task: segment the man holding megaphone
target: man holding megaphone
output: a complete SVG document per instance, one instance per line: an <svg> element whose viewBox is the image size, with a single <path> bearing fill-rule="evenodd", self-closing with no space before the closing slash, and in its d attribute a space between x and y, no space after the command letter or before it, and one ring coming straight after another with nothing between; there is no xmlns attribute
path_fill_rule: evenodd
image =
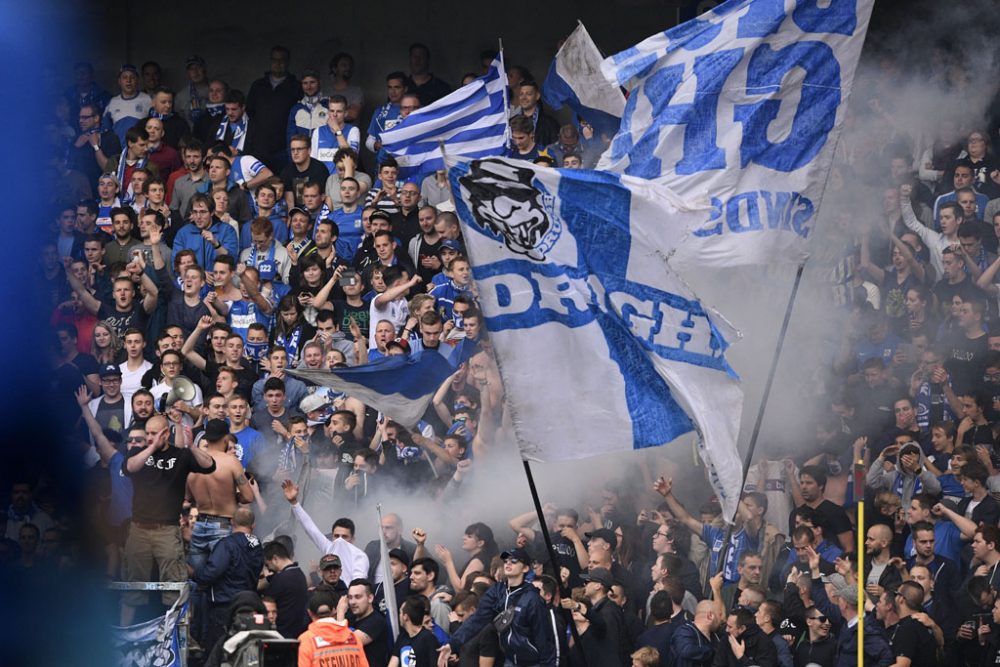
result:
<svg viewBox="0 0 1000 667"><path fill-rule="evenodd" d="M194 420L201 416L201 411L193 409L203 404L202 389L181 374L183 359L180 353L174 350L165 350L161 353L160 364L163 375L162 379L151 387L150 391L153 395L158 410L165 413L168 407L173 407L188 415Z"/></svg>

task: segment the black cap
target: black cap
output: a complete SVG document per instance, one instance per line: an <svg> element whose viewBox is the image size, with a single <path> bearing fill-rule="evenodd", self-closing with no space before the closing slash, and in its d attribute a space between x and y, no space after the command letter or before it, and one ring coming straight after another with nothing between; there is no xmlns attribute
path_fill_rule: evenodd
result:
<svg viewBox="0 0 1000 667"><path fill-rule="evenodd" d="M186 58L185 67L186 69L194 65L199 65L204 68L206 65L206 61L201 56L197 55L191 55Z"/></svg>
<svg viewBox="0 0 1000 667"><path fill-rule="evenodd" d="M212 419L207 422L203 435L203 439L208 442L215 442L219 441L229 434L229 428L225 421L218 419Z"/></svg>
<svg viewBox="0 0 1000 667"><path fill-rule="evenodd" d="M593 581L601 584L610 590L614 582L613 578L609 570L604 568L595 568L587 573L581 573L580 578L585 581Z"/></svg>
<svg viewBox="0 0 1000 667"><path fill-rule="evenodd" d="M593 538L601 539L608 543L612 550L616 549L618 544L617 537L614 531L606 528L601 528L584 534L589 539L595 539Z"/></svg>
<svg viewBox="0 0 1000 667"><path fill-rule="evenodd" d="M121 371L118 365L114 364L106 364L101 366L99 373L99 378L112 377L121 377L122 375Z"/></svg>
<svg viewBox="0 0 1000 667"><path fill-rule="evenodd" d="M389 213L385 211L380 209L375 209L371 214L369 220L377 218L386 220L391 223L391 217Z"/></svg>
<svg viewBox="0 0 1000 667"><path fill-rule="evenodd" d="M388 554L390 559L395 559L403 563L406 567L410 567L410 561L409 557L405 551L399 548L395 548L390 550Z"/></svg>
<svg viewBox="0 0 1000 667"><path fill-rule="evenodd" d="M532 561L531 557L525 549L521 548L515 548L501 553L501 557L503 560L514 559L526 565L530 565Z"/></svg>

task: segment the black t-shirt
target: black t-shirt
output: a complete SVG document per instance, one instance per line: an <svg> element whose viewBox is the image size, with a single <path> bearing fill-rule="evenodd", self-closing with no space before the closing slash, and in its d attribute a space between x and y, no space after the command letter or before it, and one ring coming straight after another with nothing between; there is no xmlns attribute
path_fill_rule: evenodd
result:
<svg viewBox="0 0 1000 667"><path fill-rule="evenodd" d="M85 376L99 373L99 367L95 358L90 353L78 353L70 363L78 368L77 369Z"/></svg>
<svg viewBox="0 0 1000 667"><path fill-rule="evenodd" d="M135 328L145 333L148 320L148 316L144 309L142 299L138 299L134 302L132 310L125 312L118 311L114 303L102 302L97 315L99 320L105 320L112 325L119 337L123 339L125 331L130 328Z"/></svg>
<svg viewBox="0 0 1000 667"><path fill-rule="evenodd" d="M824 500L814 509L821 515L824 527L824 536L834 544L838 544L837 536L842 533L852 531L852 526L848 517L844 509L828 500ZM793 510L789 517L789 535L795 526Z"/></svg>
<svg viewBox="0 0 1000 667"><path fill-rule="evenodd" d="M306 612L308 596L308 583L305 575L300 568L297 563L292 563L284 569L272 575L264 594L275 599L278 615L276 626L277 631L284 637L288 639L297 639L308 627L308 618Z"/></svg>
<svg viewBox="0 0 1000 667"><path fill-rule="evenodd" d="M259 378L257 372L250 365L248 361L245 359L241 361L243 368L236 371L238 385L236 391L248 397L252 395L252 388ZM206 361L204 371L205 378L211 389L210 393L215 392L215 384L218 378L220 368L223 366L210 356Z"/></svg>
<svg viewBox="0 0 1000 667"><path fill-rule="evenodd" d="M976 388L982 380L985 369L984 362L988 349L988 337L986 333L974 339L970 339L961 331L957 331L946 342L948 350L947 357L944 362L945 368L951 376L951 384L957 394Z"/></svg>
<svg viewBox="0 0 1000 667"><path fill-rule="evenodd" d="M362 631L373 640L364 646L365 655L370 666L381 665L387 665L389 661L389 649L388 626L386 618L377 612L373 612L361 620L355 620L351 625L354 629Z"/></svg>
<svg viewBox="0 0 1000 667"><path fill-rule="evenodd" d="M297 206L302 206L302 189L307 181L313 181L317 183L325 190L326 179L330 176L327 168L321 161L311 158L305 171L300 171L293 163L289 163L280 173L286 192L292 192Z"/></svg>
<svg viewBox="0 0 1000 667"><path fill-rule="evenodd" d="M911 667L936 667L937 645L931 630L913 618L908 617L901 620L895 627L886 630L895 657L905 657L911 659Z"/></svg>
<svg viewBox="0 0 1000 667"><path fill-rule="evenodd" d="M127 471L127 460L144 451L145 447L134 447L128 451L122 465L122 473L132 478L133 486L132 520L141 523L153 523L176 524L182 507L188 473L212 473L216 468L214 460L209 468L201 467L189 449L168 446L164 449L153 452L148 458L143 468L134 474Z"/></svg>
<svg viewBox="0 0 1000 667"><path fill-rule="evenodd" d="M370 311L370 305L362 301L361 305L357 306L353 306L345 301L338 301L334 303L335 311L341 313L340 318L340 329L349 338L351 338L350 327L350 320L353 319L357 324L364 339L368 339L370 323L369 321Z"/></svg>
<svg viewBox="0 0 1000 667"><path fill-rule="evenodd" d="M398 658L402 666L411 667L434 667L437 662L437 651L439 643L434 635L424 627L412 638L405 630L401 631L393 649L393 656Z"/></svg>

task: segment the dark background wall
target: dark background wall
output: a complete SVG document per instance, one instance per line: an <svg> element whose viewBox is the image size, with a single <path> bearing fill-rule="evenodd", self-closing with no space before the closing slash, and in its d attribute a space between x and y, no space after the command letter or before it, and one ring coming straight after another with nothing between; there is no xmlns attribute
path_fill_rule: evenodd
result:
<svg viewBox="0 0 1000 667"><path fill-rule="evenodd" d="M342 50L353 54L358 65L354 80L365 88L367 107L384 100L384 74L395 69L407 70L407 47L412 41L423 41L431 48L433 73L455 85L463 73L478 68L478 52L497 46L498 37L503 39L507 64L526 64L539 79L543 77L560 40L573 29L578 19L583 21L601 50L609 55L677 22L679 15L716 4L713 0L681 2L674 0L607 0L603 2L574 2L567 0L476 2L457 0L405 2L389 0L363 0L359 2L302 2L247 0L243 2L140 2L128 0L83 3L68 9L51 1L46 9L51 21L71 33L99 38L82 40L82 57L95 63L101 83L114 93L117 68L125 60L140 65L144 60L156 60L164 67L164 83L175 87L185 82L183 67L185 56L198 53L208 61L209 73L245 90L267 68L270 45L281 43L291 48L293 73L312 66L325 74L331 56ZM69 62L64 72L51 73L65 80L72 76Z"/></svg>

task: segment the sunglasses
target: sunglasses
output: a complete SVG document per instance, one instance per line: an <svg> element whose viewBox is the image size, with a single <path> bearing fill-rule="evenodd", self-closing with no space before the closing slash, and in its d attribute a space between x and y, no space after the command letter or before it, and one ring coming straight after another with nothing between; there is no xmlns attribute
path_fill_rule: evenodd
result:
<svg viewBox="0 0 1000 667"><path fill-rule="evenodd" d="M127 443L131 443L135 442L142 443L146 442L146 436L129 436L125 439Z"/></svg>
<svg viewBox="0 0 1000 667"><path fill-rule="evenodd" d="M818 621L820 624L829 622L829 620L827 616L823 615L819 615L810 617L808 617L812 620Z"/></svg>
<svg viewBox="0 0 1000 667"><path fill-rule="evenodd" d="M507 558L504 562L507 563L518 564L522 562L519 558L513 557L509 557L511 558Z"/></svg>

